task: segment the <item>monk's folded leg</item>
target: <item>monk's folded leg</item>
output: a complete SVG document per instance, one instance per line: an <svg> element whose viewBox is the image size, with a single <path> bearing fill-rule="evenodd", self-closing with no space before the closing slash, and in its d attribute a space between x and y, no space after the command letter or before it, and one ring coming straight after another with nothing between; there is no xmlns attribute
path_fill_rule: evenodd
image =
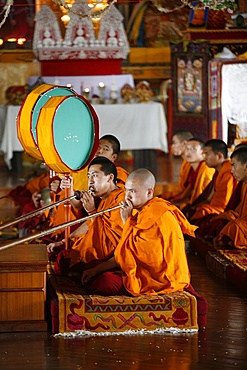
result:
<svg viewBox="0 0 247 370"><path fill-rule="evenodd" d="M230 221L221 231L220 234L220 238L223 242L223 239L227 237L231 242L229 243L228 241L228 245L235 248L240 249L245 249L247 244L247 219L246 217L244 218L239 218L235 220Z"/></svg>
<svg viewBox="0 0 247 370"><path fill-rule="evenodd" d="M108 271L98 276L90 282L85 285L86 291L90 294L97 294L105 296L118 295L129 295L129 294L125 289L123 285L122 279L122 275L116 272Z"/></svg>

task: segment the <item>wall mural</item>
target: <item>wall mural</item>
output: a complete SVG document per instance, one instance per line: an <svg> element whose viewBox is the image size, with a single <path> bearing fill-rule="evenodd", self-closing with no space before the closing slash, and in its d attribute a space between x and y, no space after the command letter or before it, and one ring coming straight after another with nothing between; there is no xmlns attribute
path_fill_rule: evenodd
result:
<svg viewBox="0 0 247 370"><path fill-rule="evenodd" d="M202 58L191 58L186 57L182 58L177 58L177 77L178 75L177 84L177 106L178 112L186 112L201 113L202 111Z"/></svg>

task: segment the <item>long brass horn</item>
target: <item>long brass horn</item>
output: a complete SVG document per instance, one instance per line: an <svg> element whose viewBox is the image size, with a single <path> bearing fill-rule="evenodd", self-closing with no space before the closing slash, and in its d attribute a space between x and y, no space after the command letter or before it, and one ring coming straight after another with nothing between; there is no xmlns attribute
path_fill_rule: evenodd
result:
<svg viewBox="0 0 247 370"><path fill-rule="evenodd" d="M73 199L75 199L79 200L81 196L81 192L77 191L73 195L67 198L62 199L54 203L52 203L48 205L26 214L18 217L14 220L6 222L0 225L0 230L14 225L22 221L24 221L32 217L34 217L41 214L46 211L51 209L57 206L65 203Z"/></svg>
<svg viewBox="0 0 247 370"><path fill-rule="evenodd" d="M122 207L122 205L119 205L114 207L103 210L89 216L67 222L60 225L58 225L50 229L44 230L38 233L37 233L27 236L17 239L19 240L14 240L6 243L5 245L1 246L0 247L0 251L14 246L20 244L31 241L32 240L36 238L42 237L46 235L48 235L61 229L75 225L78 223L83 222L89 219L105 213L108 212L118 209Z"/></svg>

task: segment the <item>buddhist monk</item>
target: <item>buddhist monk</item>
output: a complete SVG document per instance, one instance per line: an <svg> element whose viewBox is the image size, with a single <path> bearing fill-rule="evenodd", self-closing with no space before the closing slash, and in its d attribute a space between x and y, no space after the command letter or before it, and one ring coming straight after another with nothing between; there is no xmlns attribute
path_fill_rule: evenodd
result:
<svg viewBox="0 0 247 370"><path fill-rule="evenodd" d="M56 266L56 272L61 273L61 263L65 263L66 267L65 269L68 273L68 266L73 269L73 266L80 262L85 263L102 260L112 255L120 239L122 232L122 221L120 216L119 209L110 211L84 222L76 231L71 234L71 239L72 250L67 251L59 256ZM88 167L88 187L91 192L83 191L81 201L89 215L92 215L99 211L114 207L124 200L124 190L120 188L116 185L117 177L117 172L116 167L112 161L104 157L95 157ZM60 246L64 241L56 243L52 243L47 246L48 253L53 252L55 248ZM101 200L96 211L94 197L99 197Z"/></svg>
<svg viewBox="0 0 247 370"><path fill-rule="evenodd" d="M77 173L72 173L72 175L68 178L57 179L51 183L51 190L58 193L58 198L61 199L65 198L65 193L64 189L67 187L70 188L69 195L70 196L74 194L74 190L83 190L88 188L87 168L82 170ZM120 152L120 143L118 139L112 135L108 134L100 137L99 147L94 157L102 156L107 158L113 162L115 162ZM55 226L65 222L65 209L63 204L54 209L53 214L52 221L50 222L50 226ZM70 212L70 220L83 217L87 215L85 211L82 206L82 203L75 200L71 202L73 206ZM128 175L128 172L123 168L117 165L117 186L123 188ZM52 235L52 239L56 238L58 240L64 237L62 230L61 233L56 233L56 235ZM95 202L95 206L97 209L98 204L101 200L94 196ZM51 238L45 238L47 242L52 241Z"/></svg>
<svg viewBox="0 0 247 370"><path fill-rule="evenodd" d="M247 183L242 180L239 180L225 209L225 211L219 214L215 215L211 218L209 223L203 227L198 228L196 232L196 236L208 243L213 245L213 243L219 235L224 226L230 221L232 221L244 215L246 211L247 205L246 206L247 198ZM239 149L239 148L243 147L247 149L247 144L241 143L236 146L235 150ZM227 245L229 240L227 240L226 243ZM224 239L228 237L223 237Z"/></svg>
<svg viewBox="0 0 247 370"><path fill-rule="evenodd" d="M96 153L96 156L103 156L109 159L113 162L115 163L117 160L118 156L120 152L120 143L118 139L114 136L109 134L106 134L100 138L99 147ZM124 188L125 182L128 176L128 172L123 168L119 166L116 166L117 170L117 186L120 187Z"/></svg>
<svg viewBox="0 0 247 370"><path fill-rule="evenodd" d="M49 171L46 172L38 176L33 177L29 178L25 185L19 185L15 188L11 190L8 194L0 198L0 199L4 198L8 198L13 200L17 206L21 207L20 208L24 207L27 203L32 203L31 208L33 205L36 209L39 205L39 202L36 201L40 199L40 191L45 188L49 187L50 181L49 175ZM17 216L21 215L18 212Z"/></svg>
<svg viewBox="0 0 247 370"><path fill-rule="evenodd" d="M184 290L190 283L190 277L185 250L183 233L193 236L195 227L190 225L180 210L169 202L153 196L155 183L155 179L152 173L146 169L137 169L129 175L125 185L125 202L122 202L121 217L124 224L123 234L112 258L82 273L82 285L86 284L87 289L91 292L107 295L120 293L125 290L132 295L167 293ZM104 272L115 268L118 272L106 273ZM120 286L117 292L116 286Z"/></svg>
<svg viewBox="0 0 247 370"><path fill-rule="evenodd" d="M180 170L179 174L178 183L176 187L173 191L167 191L162 194L161 197L172 202L179 199L184 190L185 190L189 172L191 167L185 158L185 150L187 141L193 137L193 135L188 129L182 129L175 132L172 137L172 141L171 146L172 154L177 157L181 157L183 160Z"/></svg>
<svg viewBox="0 0 247 370"><path fill-rule="evenodd" d="M214 214L218 214L224 211L229 201L237 183L236 179L233 176L231 169L231 165L230 161L228 157L228 151L227 146L225 142L219 139L211 139L205 143L204 151L205 161L208 167L216 169L215 175L213 180L214 186L211 192L203 202L201 205L197 205L194 213L191 217L190 220L197 224L202 226L206 219L201 219L205 216Z"/></svg>
<svg viewBox="0 0 247 370"><path fill-rule="evenodd" d="M191 166L186 183L186 187L182 194L180 195L180 199L176 199L174 202L182 211L186 204L192 204L197 197L201 194L210 182L211 181L215 171L207 166L204 160L203 152L204 148L204 142L197 138L193 138L188 140L185 149L185 158L190 165Z"/></svg>
<svg viewBox="0 0 247 370"><path fill-rule="evenodd" d="M247 249L247 148L239 148L232 153L231 158L232 171L233 175L238 181L243 183L241 194L241 201L236 209L234 213L231 213L231 220L224 226L219 235L216 241L216 245L222 248L229 248L233 247L239 249Z"/></svg>

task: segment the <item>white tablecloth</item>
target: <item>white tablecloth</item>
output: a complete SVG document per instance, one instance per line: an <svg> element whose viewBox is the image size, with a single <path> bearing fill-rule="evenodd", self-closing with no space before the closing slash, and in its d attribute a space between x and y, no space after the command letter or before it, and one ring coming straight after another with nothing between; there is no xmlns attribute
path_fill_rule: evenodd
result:
<svg viewBox="0 0 247 370"><path fill-rule="evenodd" d="M8 106L7 105L5 122L3 136L1 144L1 150L4 154L4 159L9 169L12 169L11 160L13 157L13 152L16 151L23 151L23 148L17 136L16 122L16 118L20 108L19 106Z"/></svg>
<svg viewBox="0 0 247 370"><path fill-rule="evenodd" d="M167 134L167 126L164 111L162 104L154 102L149 103L137 104L96 105L94 107L99 117L100 125L100 136L107 134L114 134L120 141L122 150L158 149L168 153ZM24 151L17 137L16 120L20 107L18 106L7 106L7 110L4 133L1 145L1 149L5 154L5 161L9 169L11 169L11 161L14 151Z"/></svg>
<svg viewBox="0 0 247 370"><path fill-rule="evenodd" d="M122 88L126 83L133 87L135 86L132 74L124 74L122 75L85 76L42 76L43 83L65 86L69 84L73 86L72 87L77 93L82 94L85 88L90 88L90 93L89 98L92 98L93 94L99 95L99 91L98 88L99 82L103 82L105 86L104 94L106 99L109 99L110 95L110 90L112 82L116 85L118 93L118 98L120 98L120 92ZM31 76L28 80L28 84L32 85L36 82L39 77L37 76Z"/></svg>
<svg viewBox="0 0 247 370"><path fill-rule="evenodd" d="M122 150L158 149L168 153L167 136L167 125L163 107L161 103L149 102L151 103L135 104L98 105L93 105L98 115L100 122L100 136L107 134L114 134L120 141Z"/></svg>

